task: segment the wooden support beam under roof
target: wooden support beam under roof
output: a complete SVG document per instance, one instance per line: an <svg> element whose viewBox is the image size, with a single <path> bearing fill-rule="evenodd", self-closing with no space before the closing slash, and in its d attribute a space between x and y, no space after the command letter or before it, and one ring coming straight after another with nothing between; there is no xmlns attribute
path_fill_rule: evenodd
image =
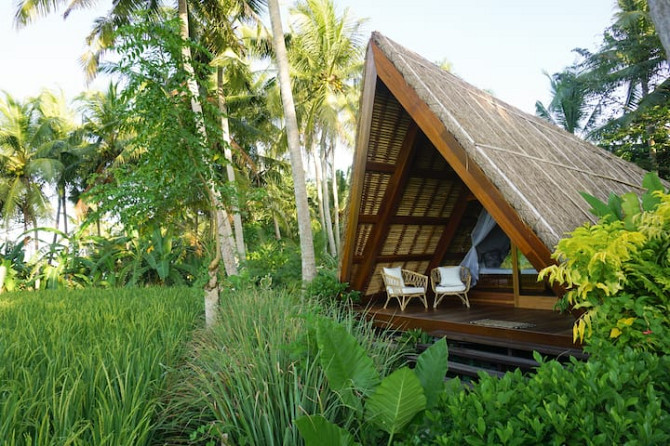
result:
<svg viewBox="0 0 670 446"><path fill-rule="evenodd" d="M347 225L345 229L345 240L354 241L358 230L358 217L360 209L365 178L365 168L368 151L368 145L377 84L377 73L371 50L369 46L363 76L363 89L360 101L357 128L356 148L352 171L352 180L349 197ZM343 243L339 275L341 282L350 282L352 262L356 243Z"/></svg>
<svg viewBox="0 0 670 446"><path fill-rule="evenodd" d="M435 252L427 268L426 275L428 275L434 268L438 267L448 250L460 224L461 224L463 217L470 201L466 200L469 193L466 187L463 187L455 207L453 210L448 223L444 228Z"/></svg>
<svg viewBox="0 0 670 446"><path fill-rule="evenodd" d="M403 76L372 40L370 44L371 52L368 57L372 56L379 77L462 180L505 232L534 266L538 270L555 263L551 258L551 252L539 238L522 220L503 195L475 163L470 161L465 150L428 106L407 83Z"/></svg>
<svg viewBox="0 0 670 446"><path fill-rule="evenodd" d="M396 162L396 169L390 179L386 189L378 215L378 221L375 225L366 244L361 265L357 275L352 282L352 288L360 290L368 283L373 272L377 257L380 253L390 225L390 218L394 212L402 195L409 173L411 162L418 146L417 142L420 132L416 124L412 122L408 129Z"/></svg>

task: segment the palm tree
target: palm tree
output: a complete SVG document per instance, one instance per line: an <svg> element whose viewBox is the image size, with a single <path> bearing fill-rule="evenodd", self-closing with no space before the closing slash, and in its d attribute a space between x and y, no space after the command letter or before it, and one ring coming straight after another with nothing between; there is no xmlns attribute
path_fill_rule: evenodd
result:
<svg viewBox="0 0 670 446"><path fill-rule="evenodd" d="M297 5L292 11L295 22L294 38L292 42L291 53L299 99L301 105L302 125L306 141L314 141L320 132L318 151L313 151L320 213L332 256L336 255L339 235L339 228L334 231L331 221L330 194L327 186L329 158L334 157L335 138L340 137L346 138L345 133L351 128L345 123L351 115L346 109L348 105L347 98L355 89L354 85L361 73L363 50L362 21L352 19L347 9L339 16L331 0L305 0ZM331 180L336 182L337 178L331 161ZM337 190L337 185L333 184L333 191Z"/></svg>
<svg viewBox="0 0 670 446"><path fill-rule="evenodd" d="M312 281L316 275L316 266L309 208L308 204L304 170L300 142L299 131L289 72L289 63L284 38L278 0L268 0L269 11L273 34L273 40L281 95L284 114L284 118L291 163L294 186L301 253L302 269L302 276L303 282L308 283Z"/></svg>
<svg viewBox="0 0 670 446"><path fill-rule="evenodd" d="M61 162L49 157L54 130L52 120L42 115L39 106L39 100L35 99L22 102L5 93L4 98L0 99L0 163L3 167L0 177L0 200L3 204L1 214L7 226L13 217L22 217L26 232L30 223L36 231L38 219L50 215L50 205L44 190L45 184L54 182L62 174L63 166ZM35 233L35 248L38 249L38 237Z"/></svg>
<svg viewBox="0 0 670 446"><path fill-rule="evenodd" d="M98 71L99 59L107 52L114 42L114 31L119 27L129 23L136 12L144 10L156 13L160 10L161 0L116 0L112 3L112 7L105 16L99 17L94 23L93 28L86 40L88 48L80 59L85 71L89 78L94 78ZM64 7L63 16L65 20L73 10L91 7L95 2L88 0L19 0L16 7L15 20L16 27L23 27L33 22L36 18L56 12Z"/></svg>
<svg viewBox="0 0 670 446"><path fill-rule="evenodd" d="M552 98L551 102L546 106L540 101L536 101L536 115L571 133L587 134L590 129L594 126L600 110L600 106L593 106L587 102L588 92L583 82L573 67L546 77L550 78Z"/></svg>
<svg viewBox="0 0 670 446"><path fill-rule="evenodd" d="M250 82L251 74L247 60L248 49L239 30L243 28L243 24L250 22L257 25L256 39L264 29L258 16L263 2L256 0L224 0L226 1L194 2L194 15L199 23L198 31L203 34L199 37L215 55L211 63L216 69L216 93L221 119L221 126L223 137L223 150L226 161L226 171L229 182L233 190L233 197L231 209L233 220L236 251L241 261L246 258L243 229L239 206L239 195L235 178L235 171L233 166L232 143L225 88L233 84L247 86Z"/></svg>

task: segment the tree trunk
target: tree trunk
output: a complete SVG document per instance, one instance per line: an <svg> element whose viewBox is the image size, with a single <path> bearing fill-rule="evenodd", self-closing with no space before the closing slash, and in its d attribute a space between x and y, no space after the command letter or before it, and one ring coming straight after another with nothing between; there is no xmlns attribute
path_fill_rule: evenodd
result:
<svg viewBox="0 0 670 446"><path fill-rule="evenodd" d="M215 322L217 318L219 302L218 273L222 252L233 252L230 246L223 250L223 244L230 243L229 238L218 236L218 211L223 211L223 207L218 194L213 184L203 179L210 202L214 222L217 229L216 243L217 247L215 257L208 266L209 279L204 288L205 292L205 318L207 327L211 327ZM185 46L183 50L184 62L184 68L188 75L187 85L191 95L191 106L197 120L196 126L205 144L207 136L202 109L199 99L199 92L193 68L190 62L191 58L190 47ZM179 0L178 5L179 17L181 21L181 35L186 41L189 37L187 0ZM231 269L226 271L229 275L237 274L235 262L228 259L223 263L228 267L232 263ZM225 218L222 227L229 223Z"/></svg>
<svg viewBox="0 0 670 446"><path fill-rule="evenodd" d="M58 191L57 196L58 196L57 201L57 208L55 222L55 228L57 232L59 227L59 223L61 212L61 204L62 202L60 197L61 193L60 187L57 188ZM47 260L48 265L52 265L53 261L53 248L56 244L58 235L55 231L54 233L52 243L52 247L50 251L48 261Z"/></svg>
<svg viewBox="0 0 670 446"><path fill-rule="evenodd" d="M275 236L276 240L281 240L281 233L279 223L277 218L274 214L273 216L274 228L275 232Z"/></svg>
<svg viewBox="0 0 670 446"><path fill-rule="evenodd" d="M232 226L231 227L229 216L225 209L217 209L217 235L218 239L225 242L221 244L220 249L222 258L224 263L224 267L228 276L235 275L237 274L237 266L233 249L234 245L234 238Z"/></svg>
<svg viewBox="0 0 670 446"><path fill-rule="evenodd" d="M334 226L336 247L338 253L341 252L341 246L339 212L340 212L339 205L339 193L337 181L337 171L335 167L335 144L331 140L331 149L330 153L331 157L332 180L333 204Z"/></svg>
<svg viewBox="0 0 670 446"><path fill-rule="evenodd" d="M652 20L654 23L656 31L665 50L667 61L670 62L670 0L648 0L648 4Z"/></svg>
<svg viewBox="0 0 670 446"><path fill-rule="evenodd" d="M285 123L291 162L297 211L297 216L301 251L302 269L302 278L304 282L310 283L316 275L316 266L310 217L302 156L300 148L299 133L289 74L289 64L285 45L278 0L268 0L268 6L273 34L273 40L278 70L280 89L285 118Z"/></svg>
<svg viewBox="0 0 670 446"><path fill-rule="evenodd" d="M235 194L235 198L233 202L232 212L234 227L234 239L238 257L240 261L244 261L246 257L244 241L243 227L238 204L239 196L236 182L231 149L231 144L227 106L223 86L223 67L217 67L217 85L218 103L221 116L221 125L224 143L224 154L227 161L226 167L228 179Z"/></svg>
<svg viewBox="0 0 670 446"><path fill-rule="evenodd" d="M326 223L324 211L324 200L322 190L321 167L319 156L318 156L314 147L313 146L311 151L314 164L315 179L317 192L317 200L319 216L321 226L323 235L326 242L324 245L324 253L328 252L327 251L327 246Z"/></svg>
<svg viewBox="0 0 670 446"><path fill-rule="evenodd" d="M334 257L337 255L336 250L332 226L330 203L330 196L328 188L327 173L327 144L326 133L322 131L320 150L320 155L316 161L320 164L321 168L320 169L323 175L323 180L321 185L318 185L322 188L324 215L325 213L325 226L330 254Z"/></svg>
<svg viewBox="0 0 670 446"><path fill-rule="evenodd" d="M64 233L68 235L67 217L68 219L67 208L67 198L66 191L65 187L63 187L62 196L62 207L63 215Z"/></svg>

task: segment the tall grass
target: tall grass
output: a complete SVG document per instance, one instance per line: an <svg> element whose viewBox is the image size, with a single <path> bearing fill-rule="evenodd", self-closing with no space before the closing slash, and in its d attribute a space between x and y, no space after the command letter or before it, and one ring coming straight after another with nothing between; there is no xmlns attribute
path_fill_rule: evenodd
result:
<svg viewBox="0 0 670 446"><path fill-rule="evenodd" d="M265 445L294 445L302 443L293 421L301 415L318 413L348 429L364 429L351 411L343 408L338 397L328 387L316 353L315 320L321 315L332 317L347 326L375 358L379 369L385 372L399 363L401 352L390 344L381 342L370 324L356 320L351 312L302 299L294 293L273 291L247 290L223 297L220 321L214 329L196 335L195 346L188 351L191 356L170 387L172 395L163 412L159 427L164 444L218 444L228 437L228 444Z"/></svg>
<svg viewBox="0 0 670 446"><path fill-rule="evenodd" d="M198 290L180 289L117 289L111 290L60 291L4 294L0 296L0 445L148 445L154 432L154 417L159 394L165 385L166 373L183 354L182 350L202 311L201 294Z"/></svg>

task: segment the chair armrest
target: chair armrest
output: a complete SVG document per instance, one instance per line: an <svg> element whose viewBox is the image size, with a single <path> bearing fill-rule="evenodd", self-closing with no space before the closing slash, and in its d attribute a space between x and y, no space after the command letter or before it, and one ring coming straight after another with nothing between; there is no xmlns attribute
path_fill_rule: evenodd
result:
<svg viewBox="0 0 670 446"><path fill-rule="evenodd" d="M410 285L427 289L428 277L424 275L411 271L402 269L403 279L406 285Z"/></svg>
<svg viewBox="0 0 670 446"><path fill-rule="evenodd" d="M400 293L404 285L401 280L396 277L388 275L382 272L381 273L385 288L391 288L394 293Z"/></svg>

